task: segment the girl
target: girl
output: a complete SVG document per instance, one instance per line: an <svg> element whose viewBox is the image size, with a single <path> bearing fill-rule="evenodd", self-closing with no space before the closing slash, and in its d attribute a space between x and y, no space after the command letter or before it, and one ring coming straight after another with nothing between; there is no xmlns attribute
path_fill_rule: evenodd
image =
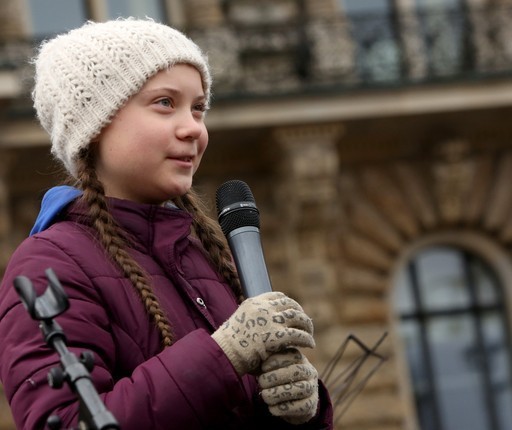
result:
<svg viewBox="0 0 512 430"><path fill-rule="evenodd" d="M56 187L47 193L33 231L12 256L0 287L0 376L18 428L41 429L50 415L59 414L64 426L77 426L79 401L67 387L52 391L46 381L48 370L59 364L58 355L48 347L12 287L15 276L24 275L31 279L39 295L46 287L45 268L53 268L69 297L71 307L57 318L66 335L69 349L78 355L84 348L95 352L93 383L106 406L117 419L122 429L332 429L331 402L313 367L298 348L314 346L311 321L296 302L281 293L268 293L244 301L230 254L215 222L206 216L190 186L209 141L204 119L210 100L211 77L206 58L193 42L176 30L149 20L122 19L103 23L89 23L43 44L35 60L36 71L33 98L39 120L51 136L52 152L74 179L75 187Z"/></svg>

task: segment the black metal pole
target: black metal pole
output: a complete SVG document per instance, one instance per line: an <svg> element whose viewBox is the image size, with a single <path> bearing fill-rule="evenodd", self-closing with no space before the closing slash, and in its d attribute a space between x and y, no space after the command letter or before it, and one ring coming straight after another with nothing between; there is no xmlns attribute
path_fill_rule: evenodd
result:
<svg viewBox="0 0 512 430"><path fill-rule="evenodd" d="M119 425L112 413L108 411L95 388L92 382L90 374L94 365L92 353L82 354L81 359L67 349L65 334L59 324L52 319L67 310L69 306L67 296L53 271L49 269L45 272L50 283L43 296L37 297L31 282L26 276L19 276L14 281L14 286L27 310L33 319L41 321L39 325L46 343L59 354L61 367L51 369L48 375L49 385L53 388L61 388L65 381L79 398L79 429L102 430L120 429ZM52 416L48 423L51 428L60 428L59 419Z"/></svg>

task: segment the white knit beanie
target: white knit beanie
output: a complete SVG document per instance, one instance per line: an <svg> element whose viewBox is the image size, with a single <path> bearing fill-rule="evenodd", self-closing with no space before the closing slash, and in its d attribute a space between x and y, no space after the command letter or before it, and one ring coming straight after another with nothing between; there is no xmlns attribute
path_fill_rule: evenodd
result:
<svg viewBox="0 0 512 430"><path fill-rule="evenodd" d="M35 84L32 95L38 118L44 128L51 136L52 152L64 165L71 175L77 177L76 160L79 152L89 144L111 120L118 110L157 72L179 63L192 64L201 73L207 104L210 98L211 77L206 57L195 43L180 32L170 27L147 19L143 20L128 18L99 23L89 22L81 27L43 43L35 60Z"/></svg>

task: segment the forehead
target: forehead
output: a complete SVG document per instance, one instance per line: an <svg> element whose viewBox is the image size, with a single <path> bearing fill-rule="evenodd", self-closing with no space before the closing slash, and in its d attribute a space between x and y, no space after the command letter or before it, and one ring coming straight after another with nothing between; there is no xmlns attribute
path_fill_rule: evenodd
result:
<svg viewBox="0 0 512 430"><path fill-rule="evenodd" d="M202 77L199 71L194 66L187 64L177 64L166 69L161 70L149 79L145 83L141 90L146 90L163 85L171 85L175 86L180 84L197 85L201 88L203 87Z"/></svg>

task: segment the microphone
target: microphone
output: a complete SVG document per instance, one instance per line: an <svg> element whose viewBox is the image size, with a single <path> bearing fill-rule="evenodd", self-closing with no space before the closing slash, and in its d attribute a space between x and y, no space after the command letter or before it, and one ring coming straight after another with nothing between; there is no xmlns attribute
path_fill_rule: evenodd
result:
<svg viewBox="0 0 512 430"><path fill-rule="evenodd" d="M246 297L252 297L263 293L273 291L265 263L260 237L260 230L259 211L256 206L253 195L249 187L245 182L238 180L231 180L223 184L217 189L216 196L217 211L219 223L223 232L226 237L234 259L243 292Z"/></svg>

